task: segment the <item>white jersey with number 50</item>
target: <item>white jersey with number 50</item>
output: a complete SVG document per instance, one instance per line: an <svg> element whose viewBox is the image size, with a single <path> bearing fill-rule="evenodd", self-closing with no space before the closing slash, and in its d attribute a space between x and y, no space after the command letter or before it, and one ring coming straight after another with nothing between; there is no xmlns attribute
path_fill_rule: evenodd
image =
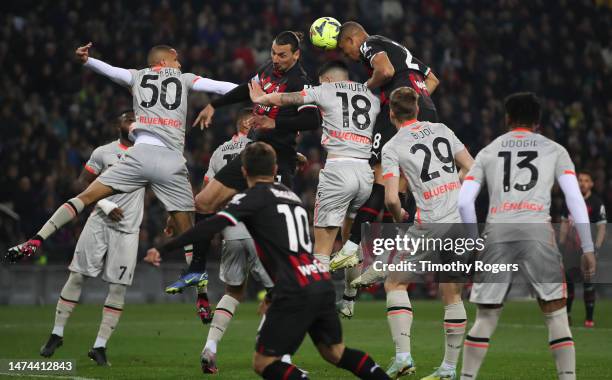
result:
<svg viewBox="0 0 612 380"><path fill-rule="evenodd" d="M380 110L380 100L365 85L350 81L342 81L330 83L323 83L318 86L305 88L302 92L305 104L311 103L317 105L321 111L323 122L323 133L321 143L328 153L346 157L369 159L371 155L371 150L373 127Z"/></svg>
<svg viewBox="0 0 612 380"><path fill-rule="evenodd" d="M420 122L413 119L404 123L395 136L386 143L382 150L382 165L384 178L400 175L400 170L405 174L416 203L417 210L414 220L418 223L457 223L461 222L457 207L458 195L461 185L454 158L456 154L464 150L464 145L456 136L452 130L442 123Z"/></svg>
<svg viewBox="0 0 612 380"><path fill-rule="evenodd" d="M134 132L144 131L154 134L169 148L183 152L184 146L187 110L188 104L187 100L188 94L194 85L201 77L191 73L183 73L177 69L166 67L155 67L139 70L130 70L132 77L131 89L133 96L133 108L135 113L136 125Z"/></svg>

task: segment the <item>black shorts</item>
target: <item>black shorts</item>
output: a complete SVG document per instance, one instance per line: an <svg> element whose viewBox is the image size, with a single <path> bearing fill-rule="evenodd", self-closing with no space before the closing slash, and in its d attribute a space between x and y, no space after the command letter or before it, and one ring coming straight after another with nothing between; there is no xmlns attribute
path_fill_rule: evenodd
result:
<svg viewBox="0 0 612 380"><path fill-rule="evenodd" d="M301 344L306 334L310 335L311 339L315 345L322 344L329 346L342 343L342 335L341 324L335 308L335 292L330 285L329 290L324 292L310 293L293 297L279 297L275 298L267 312L265 321L257 337L255 349L260 354L279 357L285 354L293 355Z"/></svg>
<svg viewBox="0 0 612 380"><path fill-rule="evenodd" d="M248 186L246 180L243 176L242 171L242 163L241 156L237 156L225 166L215 175L214 179L220 182L225 186L236 190L239 192L246 190ZM293 188L293 181L295 169L284 168L279 165L276 181L280 182L291 189Z"/></svg>
<svg viewBox="0 0 612 380"><path fill-rule="evenodd" d="M389 111L389 103L381 105L381 110L378 116L373 130L372 149L372 155L370 159L370 164L373 165L381 162L381 153L383 146L396 134L397 129L390 120ZM438 122L437 111L434 109L421 108L419 112L418 119L420 121Z"/></svg>

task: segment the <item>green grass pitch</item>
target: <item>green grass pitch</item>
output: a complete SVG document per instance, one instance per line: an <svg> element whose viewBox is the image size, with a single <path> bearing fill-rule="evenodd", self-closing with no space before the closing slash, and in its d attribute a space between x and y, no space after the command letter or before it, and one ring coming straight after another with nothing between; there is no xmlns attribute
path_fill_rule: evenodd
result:
<svg viewBox="0 0 612 380"><path fill-rule="evenodd" d="M101 315L101 305L79 305L66 328L64 345L56 353L53 359L75 359L77 363L77 376L87 378L110 379L201 379L205 377L223 379L251 379L256 377L250 368L255 334L259 319L255 312L256 304L248 303L240 306L228 332L219 346L218 363L220 370L219 375L203 375L199 368L199 353L206 337L207 329L197 320L192 305L178 304L150 305L127 305L116 332L109 343L108 352L111 368L98 368L85 355L94 341ZM553 360L547 346L547 333L541 313L535 302L514 302L506 305L479 378L484 379L556 379ZM37 359L40 346L45 342L52 327L54 307L0 306L0 358ZM597 325L595 329L573 328L577 354L577 373L579 379L612 379L612 301L598 301L596 308ZM346 345L368 351L385 369L395 350L389 335L383 302L359 302L356 306L356 315L351 321L342 321ZM435 301L416 301L413 305L415 316L412 331L412 351L417 367L417 378L428 375L443 357L442 305ZM319 357L308 337L294 357L294 363L309 371L311 379L352 379L352 374L327 364ZM573 315L577 325L581 326L583 314L582 302L578 299ZM475 309L469 304L468 315L472 323Z"/></svg>

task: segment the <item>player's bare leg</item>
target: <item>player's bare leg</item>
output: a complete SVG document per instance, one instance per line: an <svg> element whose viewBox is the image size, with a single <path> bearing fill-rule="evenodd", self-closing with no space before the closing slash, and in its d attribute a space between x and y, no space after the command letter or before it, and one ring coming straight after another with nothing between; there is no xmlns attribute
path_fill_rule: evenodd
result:
<svg viewBox="0 0 612 380"><path fill-rule="evenodd" d="M384 284L386 293L387 319L395 346L396 355L391 365L387 370L387 374L390 378L395 379L401 376L414 373L416 369L414 362L411 356L411 341L410 337L413 318L413 313L411 303L407 291L409 283L403 274L395 273L390 273L386 279Z"/></svg>
<svg viewBox="0 0 612 380"><path fill-rule="evenodd" d="M467 317L461 296L461 292L463 287L463 283L440 283L439 288L444 306L445 311L444 315L443 330L445 334L445 354L441 365L430 375L421 379L422 380L456 379L456 369L458 360L467 323Z"/></svg>
<svg viewBox="0 0 612 380"><path fill-rule="evenodd" d="M329 268L330 257L333 250L334 243L336 239L338 233L339 227L329 226L331 227L316 227L315 225L314 230L314 256L327 268Z"/></svg>
<svg viewBox="0 0 612 380"><path fill-rule="evenodd" d="M385 373L368 354L362 351L346 347L344 343L332 344L334 345L317 344L317 348L321 356L330 363L340 368L342 368L351 372L360 379L370 379L374 380L381 379L386 379L390 378Z"/></svg>
<svg viewBox="0 0 612 380"><path fill-rule="evenodd" d="M344 244L341 250L336 253L330 263L330 270L332 271L351 266L351 264L359 261L357 251L361 242L361 227L363 223L370 223L375 221L384 206L384 199L385 193L383 184L382 169L380 163L373 165L374 175L374 184L369 198L365 203L358 211L352 226L349 238Z"/></svg>
<svg viewBox="0 0 612 380"><path fill-rule="evenodd" d="M114 192L112 188L103 184L95 179L85 190L76 197L69 200L57 209L51 217L37 233L34 237L23 243L9 249L6 257L10 262L15 262L24 257L34 255L46 239L52 235L63 226L75 218L86 207L96 202L113 194Z"/></svg>
<svg viewBox="0 0 612 380"><path fill-rule="evenodd" d="M195 197L196 212L202 214L211 214L220 210L237 192L237 190L226 186L213 178Z"/></svg>

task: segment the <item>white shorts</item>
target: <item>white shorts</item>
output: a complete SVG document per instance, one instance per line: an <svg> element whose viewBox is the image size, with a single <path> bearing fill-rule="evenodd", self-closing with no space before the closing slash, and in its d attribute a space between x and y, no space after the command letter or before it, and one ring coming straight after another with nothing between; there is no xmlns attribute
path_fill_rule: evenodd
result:
<svg viewBox="0 0 612 380"><path fill-rule="evenodd" d="M219 278L226 284L232 286L237 286L241 285L245 282L250 271L254 279L262 283L265 288L272 288L274 285L263 265L257 256L255 245L253 239L240 239L238 240L224 240L223 243Z"/></svg>
<svg viewBox="0 0 612 380"><path fill-rule="evenodd" d="M119 192L129 193L149 185L156 196L168 212L175 211L195 211L194 198L185 159L181 152L158 146L146 144L137 144L129 149L118 163L114 165L100 175L98 179L101 183L110 187Z"/></svg>
<svg viewBox="0 0 612 380"><path fill-rule="evenodd" d="M359 209L369 198L374 180L374 174L367 160L344 158L334 158L326 161L325 168L320 171L314 211L314 227L342 227L345 218L353 218Z"/></svg>
<svg viewBox="0 0 612 380"><path fill-rule="evenodd" d="M566 298L567 294L561 255L556 245L536 240L519 241L492 243L487 244L481 254L477 255L475 259L487 264L519 264L519 272L504 271L496 274L489 271L476 273L470 297L470 302L480 304L502 304L504 301L513 281L518 280L524 281L530 285L531 290L537 298L548 301Z"/></svg>
<svg viewBox="0 0 612 380"><path fill-rule="evenodd" d="M96 277L103 271L102 279L106 282L131 286L137 259L139 233L126 233L111 228L96 215L92 215L87 221L79 237L69 270L90 277Z"/></svg>

